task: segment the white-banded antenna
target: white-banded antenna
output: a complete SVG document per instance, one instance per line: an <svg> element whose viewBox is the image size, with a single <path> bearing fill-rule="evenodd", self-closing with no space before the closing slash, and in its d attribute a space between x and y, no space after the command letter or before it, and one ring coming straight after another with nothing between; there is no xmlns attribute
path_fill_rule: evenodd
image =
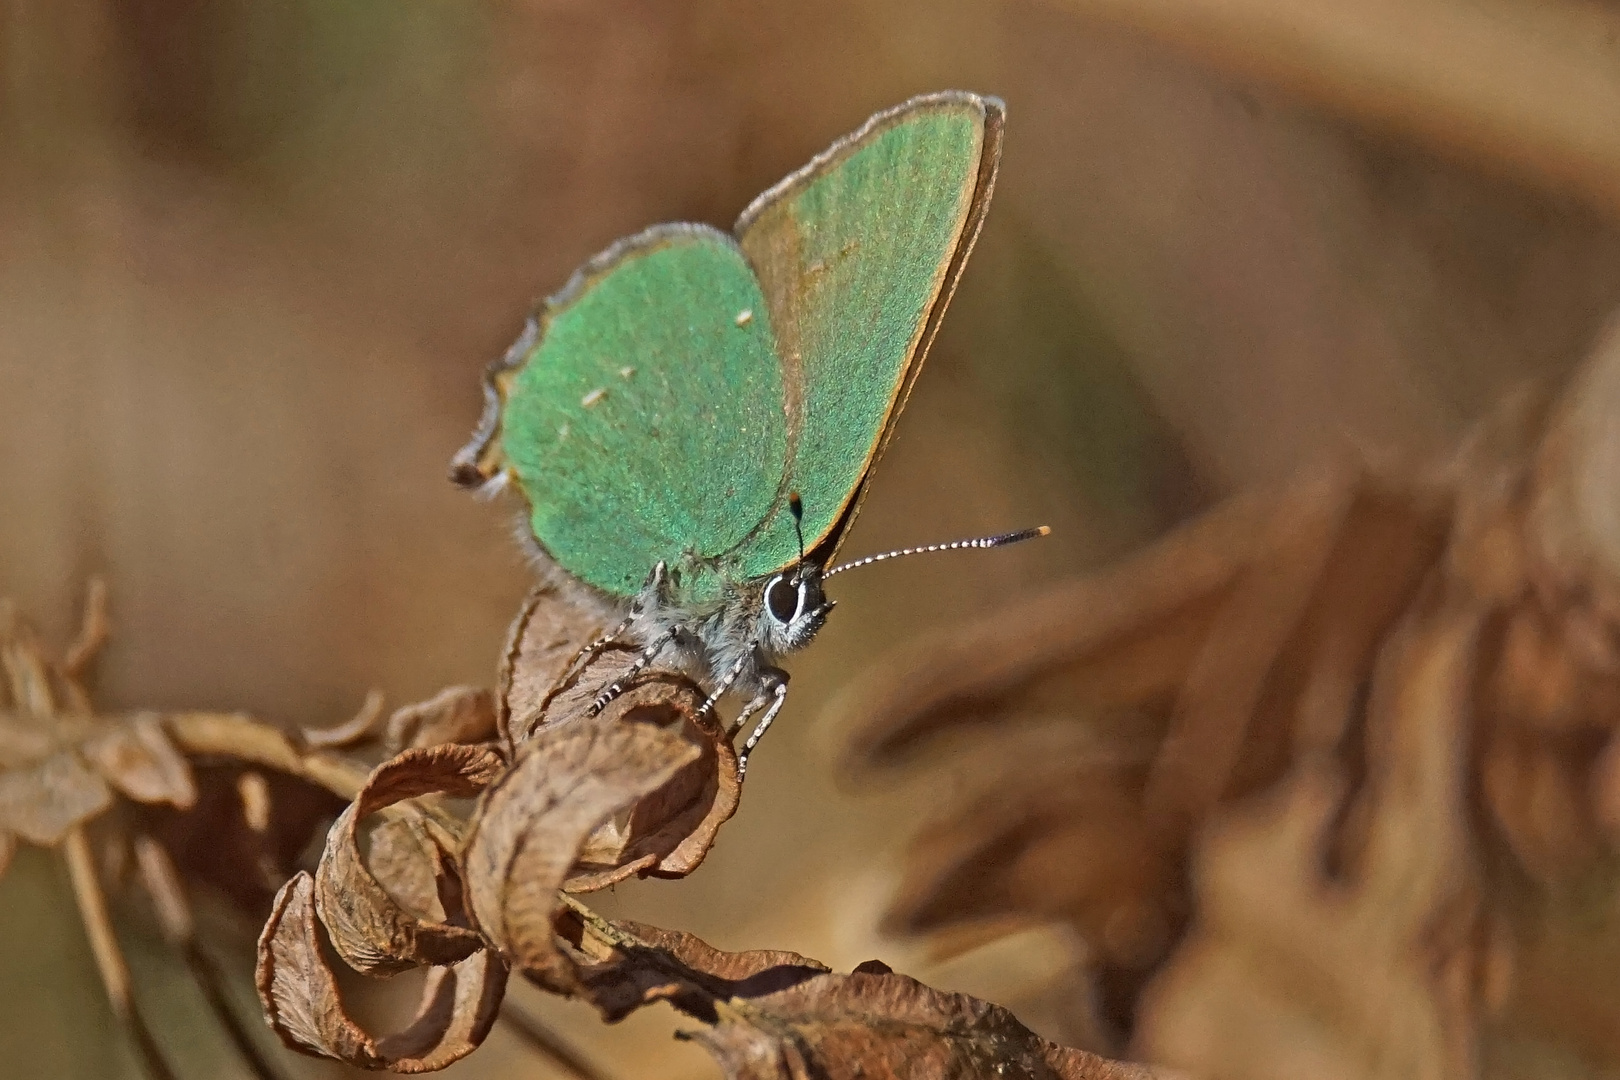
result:
<svg viewBox="0 0 1620 1080"><path fill-rule="evenodd" d="M863 558L836 566L822 573L823 579L850 570L895 558L920 554L967 549L984 549L1000 547L1048 535L1051 531L1050 527L1044 526L985 537L961 540L945 543L899 549Z"/></svg>

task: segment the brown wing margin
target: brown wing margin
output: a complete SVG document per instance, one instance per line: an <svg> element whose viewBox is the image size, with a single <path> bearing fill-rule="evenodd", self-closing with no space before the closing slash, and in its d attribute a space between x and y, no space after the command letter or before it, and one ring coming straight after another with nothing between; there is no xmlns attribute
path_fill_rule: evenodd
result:
<svg viewBox="0 0 1620 1080"><path fill-rule="evenodd" d="M962 91L946 91L918 96L877 114L754 199L738 218L734 231L748 252L747 234L768 210L793 198L799 189L814 182L885 130L930 107L967 105L983 118L977 174L954 250L939 274L933 300L916 336L899 385L892 396L878 435L862 464L861 478L834 521L818 536L810 538L815 559L824 565L832 559L864 499L867 482L888 443L981 228L999 165L1006 106L999 98ZM787 505L787 478L792 475L802 420L796 409L802 400L798 373L784 370L789 439L788 458L784 465L784 485L762 527ZM773 314L778 334L787 336L781 342L784 362L797 352L789 339L796 331L793 314L785 311Z"/></svg>
<svg viewBox="0 0 1620 1080"><path fill-rule="evenodd" d="M894 433L897 421L907 402L982 227L998 172L1005 119L1005 103L998 97L945 92L930 98L969 96L976 98L984 108L984 131L977 179L959 242L943 275L914 354L908 366L899 390L885 420L883 428L863 471L860 484L817 554L822 566L831 565L865 498L869 481Z"/></svg>

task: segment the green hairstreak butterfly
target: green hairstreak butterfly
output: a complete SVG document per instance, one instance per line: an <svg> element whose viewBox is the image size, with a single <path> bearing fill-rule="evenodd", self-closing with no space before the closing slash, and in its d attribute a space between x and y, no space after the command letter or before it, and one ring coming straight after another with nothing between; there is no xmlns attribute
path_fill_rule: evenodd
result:
<svg viewBox="0 0 1620 1080"><path fill-rule="evenodd" d="M788 678L775 662L816 635L834 604L821 591L824 576L915 551L994 546L1042 534L1044 529L894 552L828 570L903 406L980 228L997 171L1004 114L1000 100L959 91L920 96L878 115L754 200L729 234L698 224L661 224L617 243L584 265L528 322L520 339L486 374L486 409L477 433L455 458L451 477L464 486L489 490L510 483L523 495L540 556L628 611L614 635L644 647L631 671L596 699L600 709L649 662L673 658L710 687L707 709L733 687L748 696L736 729L761 709L767 710L739 756L742 764L784 703Z"/></svg>

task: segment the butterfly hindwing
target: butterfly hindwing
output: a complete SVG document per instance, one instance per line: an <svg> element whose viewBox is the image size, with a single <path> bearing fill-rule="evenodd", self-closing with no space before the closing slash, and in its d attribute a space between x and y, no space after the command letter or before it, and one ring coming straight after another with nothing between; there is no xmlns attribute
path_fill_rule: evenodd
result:
<svg viewBox="0 0 1620 1080"><path fill-rule="evenodd" d="M787 485L802 494L806 544L829 559L853 515L864 482L889 435L980 225L999 157L1002 107L998 100L965 93L946 93L917 98L877 117L756 200L740 218L736 232L767 298L782 360L788 435ZM797 544L780 495L770 520L739 558L746 576L763 576L793 561Z"/></svg>
<svg viewBox="0 0 1620 1080"><path fill-rule="evenodd" d="M703 226L659 226L622 242L587 265L544 309L538 339L524 360L495 378L502 401L499 437L505 463L530 504L533 535L562 568L590 585L620 597L634 595L655 563L684 556L717 557L736 551L770 511L782 486L786 444L782 380L767 309L755 277L731 236ZM686 583L697 592L718 592L719 582L700 572Z"/></svg>

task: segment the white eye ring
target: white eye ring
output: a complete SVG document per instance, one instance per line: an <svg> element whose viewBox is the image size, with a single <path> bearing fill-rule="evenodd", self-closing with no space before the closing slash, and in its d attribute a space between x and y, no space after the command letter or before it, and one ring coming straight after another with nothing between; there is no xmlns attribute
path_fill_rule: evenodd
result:
<svg viewBox="0 0 1620 1080"><path fill-rule="evenodd" d="M779 574L770 581L766 587L764 596L766 609L773 620L784 626L790 626L802 614L806 595L806 583L802 581L797 583L796 589L788 576ZM793 589L792 609L784 616L787 600L780 590L784 588Z"/></svg>

